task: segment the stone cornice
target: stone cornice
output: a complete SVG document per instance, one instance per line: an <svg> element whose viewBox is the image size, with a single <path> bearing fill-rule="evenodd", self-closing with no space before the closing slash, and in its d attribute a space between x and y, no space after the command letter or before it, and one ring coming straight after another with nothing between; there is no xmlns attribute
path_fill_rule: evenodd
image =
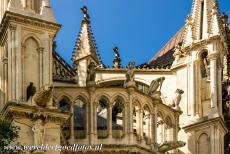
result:
<svg viewBox="0 0 230 154"><path fill-rule="evenodd" d="M203 120L201 120L195 123L190 124L182 128L186 131L184 132L187 132L195 128L201 127L204 126L208 126L208 124L215 124L213 123L218 122L222 127L225 132L228 132L228 130L225 124L224 123L223 119L221 117L218 117L210 119L206 120L201 121Z"/></svg>
<svg viewBox="0 0 230 154"><path fill-rule="evenodd" d="M44 120L47 121L53 122L57 122L61 124L63 123L69 118L70 114L61 112L59 110L55 109L42 108L35 106L31 106L26 104L18 103L20 104L12 103L8 103L3 110L4 116L7 117L13 117L28 118L34 120L39 119L39 118Z"/></svg>
<svg viewBox="0 0 230 154"><path fill-rule="evenodd" d="M190 51L197 48L200 48L200 46L203 46L208 44L214 41L220 41L221 39L222 38L218 35L214 36L213 36L208 39L201 40L197 42L194 42L190 45L183 48L183 50L186 54L187 52L185 51Z"/></svg>
<svg viewBox="0 0 230 154"><path fill-rule="evenodd" d="M140 74L138 73L144 74L142 73L147 74L151 74L162 73L169 74L173 74L171 70L172 69L139 69L135 68L134 71L135 74ZM112 73L114 74L119 73L123 73L125 74L127 70L128 69L122 68L118 69L114 68L107 68L103 69L97 69L96 72L99 73Z"/></svg>
<svg viewBox="0 0 230 154"><path fill-rule="evenodd" d="M37 27L49 30L49 31L53 31L53 34L54 32L56 36L57 31L60 29L61 25L56 23L51 22L36 18L28 16L15 13L7 11L5 13L0 26L0 36L4 36L4 33L5 35L7 29L11 22L18 23L25 25L36 27ZM2 38L1 39L2 41Z"/></svg>

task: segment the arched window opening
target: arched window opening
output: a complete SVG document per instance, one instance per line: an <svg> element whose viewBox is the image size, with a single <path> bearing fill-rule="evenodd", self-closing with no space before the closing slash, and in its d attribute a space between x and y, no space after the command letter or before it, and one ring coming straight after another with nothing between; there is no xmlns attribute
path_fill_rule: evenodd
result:
<svg viewBox="0 0 230 154"><path fill-rule="evenodd" d="M70 105L71 103L69 99L65 97L59 102L59 109L63 112L70 112ZM66 138L64 139L69 139L70 137L70 119L68 120L63 124L62 128L63 136Z"/></svg>
<svg viewBox="0 0 230 154"><path fill-rule="evenodd" d="M32 37L28 37L30 38L26 39L25 44L24 42L25 47L23 50L23 80L25 92L24 97L26 98L25 96L27 87L31 84L29 83L33 83L34 87L37 89L39 89L41 85L40 80L40 75L41 73L39 69L40 65L40 61L39 60L40 56L38 51L39 47L39 45L37 41ZM35 74L37 75L34 75Z"/></svg>
<svg viewBox="0 0 230 154"><path fill-rule="evenodd" d="M96 108L97 114L97 132L98 138L106 138L108 135L108 116L109 118L108 113L109 103L108 99L104 98L101 98L98 103L97 110Z"/></svg>
<svg viewBox="0 0 230 154"><path fill-rule="evenodd" d="M203 133L204 134L201 134L198 140L198 154L209 154L209 149L210 145L209 147L210 142L209 144L209 139L207 134Z"/></svg>
<svg viewBox="0 0 230 154"><path fill-rule="evenodd" d="M151 138L151 123L150 114L150 110L148 106L146 105L144 106L143 117L143 136L146 141L147 144L150 144Z"/></svg>
<svg viewBox="0 0 230 154"><path fill-rule="evenodd" d="M141 112L141 108L140 107L139 102L134 102L133 105L133 132L134 134L137 138L138 140L141 136L141 131L140 133L141 129L140 131L141 127L140 119L141 115L140 117Z"/></svg>
<svg viewBox="0 0 230 154"><path fill-rule="evenodd" d="M204 78L208 78L210 74L210 69L208 57L208 52L206 51L202 53L200 57L200 69L201 77Z"/></svg>
<svg viewBox="0 0 230 154"><path fill-rule="evenodd" d="M159 144L164 142L164 124L163 115L160 113L158 113L157 116L157 143Z"/></svg>
<svg viewBox="0 0 230 154"><path fill-rule="evenodd" d="M117 98L114 102L113 104L112 111L112 127L113 131L112 132L112 136L115 138L121 138L123 136L124 126L124 104L121 98Z"/></svg>
<svg viewBox="0 0 230 154"><path fill-rule="evenodd" d="M173 126L172 121L168 116L165 120L165 140L168 141L173 141Z"/></svg>
<svg viewBox="0 0 230 154"><path fill-rule="evenodd" d="M79 139L79 138L81 139L86 137L86 116L87 118L86 109L86 105L85 100L84 100L80 98L78 99L74 102L74 133L75 138Z"/></svg>

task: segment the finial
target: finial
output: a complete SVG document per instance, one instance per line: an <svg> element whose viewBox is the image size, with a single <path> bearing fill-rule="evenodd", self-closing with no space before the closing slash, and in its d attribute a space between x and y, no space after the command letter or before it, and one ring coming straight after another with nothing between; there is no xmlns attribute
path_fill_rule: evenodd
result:
<svg viewBox="0 0 230 154"><path fill-rule="evenodd" d="M113 49L115 53L118 53L118 47L114 47L114 49Z"/></svg>
<svg viewBox="0 0 230 154"><path fill-rule="evenodd" d="M83 6L81 9L81 10L83 14L85 19L89 19L88 10L86 6Z"/></svg>

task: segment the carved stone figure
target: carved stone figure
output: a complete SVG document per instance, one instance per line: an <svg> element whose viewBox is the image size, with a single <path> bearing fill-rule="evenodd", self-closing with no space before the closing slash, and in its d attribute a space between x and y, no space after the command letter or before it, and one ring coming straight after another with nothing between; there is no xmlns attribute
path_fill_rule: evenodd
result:
<svg viewBox="0 0 230 154"><path fill-rule="evenodd" d="M153 97L156 93L157 91L158 93L161 89L163 82L165 79L165 77L162 77L158 78L154 80L152 80L152 81L149 88L148 93L149 96Z"/></svg>
<svg viewBox="0 0 230 154"><path fill-rule="evenodd" d="M121 66L121 61L119 52L118 47L116 47L112 50L114 51L114 55L113 66L115 68L120 68Z"/></svg>
<svg viewBox="0 0 230 154"><path fill-rule="evenodd" d="M96 70L95 72L96 68L95 64L96 63L92 62L88 65L87 76L87 77L86 81L89 82L94 82L96 77Z"/></svg>
<svg viewBox="0 0 230 154"><path fill-rule="evenodd" d="M35 95L33 99L36 104L41 107L46 107L48 103L49 103L52 96L53 90L53 86L49 85L46 85L42 87Z"/></svg>
<svg viewBox="0 0 230 154"><path fill-rule="evenodd" d="M179 89L178 88L175 92L175 94L173 98L172 103L168 106L173 107L176 109L179 109L179 105L182 97L182 94L185 92L183 90Z"/></svg>
<svg viewBox="0 0 230 154"><path fill-rule="evenodd" d="M204 64L206 72L206 76L209 77L210 75L210 67L209 62L207 58L204 58Z"/></svg>
<svg viewBox="0 0 230 154"><path fill-rule="evenodd" d="M175 51L173 55L175 59L175 63L177 63L180 57L184 56L184 53L183 53L181 44L177 44L175 47L174 51L175 49Z"/></svg>
<svg viewBox="0 0 230 154"><path fill-rule="evenodd" d="M33 82L30 82L29 86L27 88L27 92L26 101L27 101L31 98L33 97L36 92L36 88L33 84Z"/></svg>
<svg viewBox="0 0 230 154"><path fill-rule="evenodd" d="M89 20L90 18L89 13L88 15L88 10L86 6L84 6L81 8L82 14L83 12L84 18L85 20Z"/></svg>
<svg viewBox="0 0 230 154"><path fill-rule="evenodd" d="M43 144L43 141L45 129L43 125L42 124L42 120L40 119L38 119L35 123L33 127L32 126L32 130L34 134L34 145L37 145L38 146Z"/></svg>
<svg viewBox="0 0 230 154"><path fill-rule="evenodd" d="M205 77L209 78L210 74L210 68L209 61L207 57L207 53L204 53L201 58L200 65L201 77L203 78L207 78Z"/></svg>
<svg viewBox="0 0 230 154"><path fill-rule="evenodd" d="M128 69L126 73L126 79L124 85L124 87L126 87L130 84L128 83L135 83L134 79L135 75L134 74L135 63L136 62L132 61L130 63L129 61L128 68Z"/></svg>

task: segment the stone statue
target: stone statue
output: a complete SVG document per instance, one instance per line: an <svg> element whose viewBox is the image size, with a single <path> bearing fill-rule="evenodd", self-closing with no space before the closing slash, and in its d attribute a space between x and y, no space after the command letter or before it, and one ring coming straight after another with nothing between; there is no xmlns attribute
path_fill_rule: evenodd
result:
<svg viewBox="0 0 230 154"><path fill-rule="evenodd" d="M153 97L156 93L160 91L164 80L165 80L165 77L162 77L158 78L154 80L152 80L152 81L149 88L148 93L149 96Z"/></svg>
<svg viewBox="0 0 230 154"><path fill-rule="evenodd" d="M210 67L209 62L207 58L207 57L203 59L204 67L205 65L206 77L208 77L209 79L210 73Z"/></svg>
<svg viewBox="0 0 230 154"><path fill-rule="evenodd" d="M129 61L128 68L128 69L126 73L126 79L124 83L124 87L127 87L131 82L131 84L135 84L134 77L135 77L134 73L135 63L136 62L132 61L130 63Z"/></svg>
<svg viewBox="0 0 230 154"><path fill-rule="evenodd" d="M32 126L32 130L34 134L34 145L38 146L43 144L43 140L45 129L43 125L42 124L42 120L40 119L38 119L35 123L33 127Z"/></svg>
<svg viewBox="0 0 230 154"><path fill-rule="evenodd" d="M114 55L113 66L115 68L120 68L121 66L121 61L119 52L118 47L116 47L112 50L114 51Z"/></svg>
<svg viewBox="0 0 230 154"><path fill-rule="evenodd" d="M27 92L26 101L27 101L31 98L33 97L36 92L36 88L33 83L34 82L30 82L29 86L27 88Z"/></svg>
<svg viewBox="0 0 230 154"><path fill-rule="evenodd" d="M200 67L201 77L204 78L208 77L209 79L210 74L210 70L209 61L207 57L207 53L206 52L202 54L200 61Z"/></svg>
<svg viewBox="0 0 230 154"><path fill-rule="evenodd" d="M46 107L48 103L49 103L52 96L53 90L53 86L49 85L47 85L43 86L37 93L36 92L34 97L33 99L36 104L41 107Z"/></svg>
<svg viewBox="0 0 230 154"><path fill-rule="evenodd" d="M94 62L90 62L89 66L88 64L87 77L86 81L89 82L95 82L96 74L96 70L95 72L96 68L95 63Z"/></svg>
<svg viewBox="0 0 230 154"><path fill-rule="evenodd" d="M84 19L88 19L86 20L90 19L90 17L88 13L88 10L86 6L83 6L81 9L82 12L84 16Z"/></svg>
<svg viewBox="0 0 230 154"><path fill-rule="evenodd" d="M171 103L171 104L168 106L173 107L176 109L180 109L179 106L182 96L182 94L185 92L183 90L179 89L178 88L175 92L175 94Z"/></svg>
<svg viewBox="0 0 230 154"><path fill-rule="evenodd" d="M175 49L175 51L173 55L175 59L175 61L173 62L177 63L180 57L184 56L184 53L183 53L181 44L177 44L175 47L174 51Z"/></svg>

